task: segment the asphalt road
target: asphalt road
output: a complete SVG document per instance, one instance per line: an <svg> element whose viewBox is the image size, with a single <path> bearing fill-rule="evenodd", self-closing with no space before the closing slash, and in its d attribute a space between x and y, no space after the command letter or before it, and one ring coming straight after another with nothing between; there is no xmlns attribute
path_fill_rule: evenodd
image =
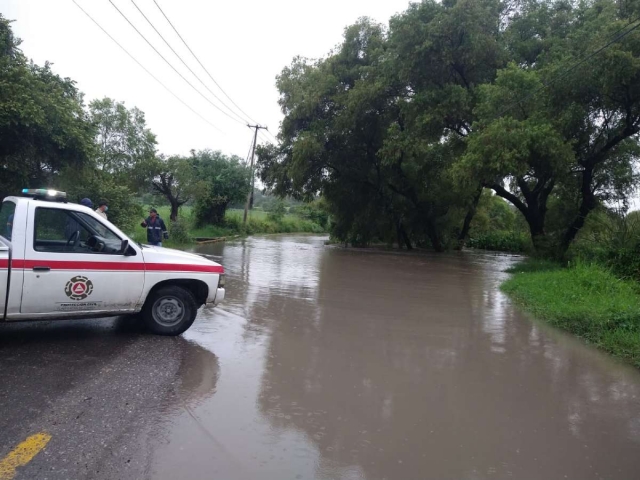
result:
<svg viewBox="0 0 640 480"><path fill-rule="evenodd" d="M143 478L149 463L149 453L158 439L153 434L162 423L161 412L170 410L181 384L182 370L190 360L189 350L198 349L181 337L165 338L144 334L133 319L124 318L6 325L0 327L0 459L12 450L15 445L32 435L41 432L49 433L52 439L44 450L25 466L18 469L19 478L48 478L52 479L87 478ZM213 363L216 356L210 354Z"/></svg>

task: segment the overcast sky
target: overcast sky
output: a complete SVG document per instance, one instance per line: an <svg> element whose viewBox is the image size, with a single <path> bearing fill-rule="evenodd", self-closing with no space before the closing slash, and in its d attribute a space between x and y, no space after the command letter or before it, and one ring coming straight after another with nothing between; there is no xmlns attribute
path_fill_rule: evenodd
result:
<svg viewBox="0 0 640 480"><path fill-rule="evenodd" d="M224 116L180 78L145 42L107 0L75 0L141 63L186 103L220 130L215 129L178 101L134 62L111 40L70 0L0 0L0 12L13 21L13 30L23 41L21 49L37 63L52 62L56 73L75 80L86 101L107 96L144 110L148 125L158 138L160 152L168 154L188 154L190 149L210 148L245 157L249 149L252 133L247 127ZM341 41L343 29L364 15L384 23L393 15L406 9L408 0L328 0L313 2L296 0L246 1L156 0L168 17L216 81L246 113L276 134L281 117L274 77L298 55L313 58L321 57ZM233 107L189 53L152 0L134 0L138 6L192 69L217 96ZM115 4L163 55L197 88L213 102L224 108L189 72L152 29L130 0L112 0Z"/></svg>

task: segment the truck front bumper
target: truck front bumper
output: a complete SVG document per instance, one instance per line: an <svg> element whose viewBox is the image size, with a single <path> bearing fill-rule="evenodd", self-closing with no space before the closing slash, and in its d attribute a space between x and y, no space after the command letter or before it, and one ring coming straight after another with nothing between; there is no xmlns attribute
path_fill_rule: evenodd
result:
<svg viewBox="0 0 640 480"><path fill-rule="evenodd" d="M223 301L225 297L225 289L223 288L217 288L216 295L213 303L216 305Z"/></svg>

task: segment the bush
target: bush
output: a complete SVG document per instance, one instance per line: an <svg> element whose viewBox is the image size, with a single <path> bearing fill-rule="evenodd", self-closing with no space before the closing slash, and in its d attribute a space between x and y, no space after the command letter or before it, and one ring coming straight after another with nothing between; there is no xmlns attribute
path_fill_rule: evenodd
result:
<svg viewBox="0 0 640 480"><path fill-rule="evenodd" d="M77 202L86 197L91 199L96 209L99 201L103 199L108 202L109 209L107 213L109 221L125 232L132 232L143 217L142 206L134 200L132 200L133 194L127 186L119 185L109 176L100 171L81 171L77 172L65 172L59 180L61 189L67 192L70 201Z"/></svg>
<svg viewBox="0 0 640 480"><path fill-rule="evenodd" d="M569 258L575 261L580 261L590 263L597 263L611 269L618 277L640 281L640 218L637 211L624 216L609 212L599 213L588 218L586 228L581 233L569 252Z"/></svg>
<svg viewBox="0 0 640 480"><path fill-rule="evenodd" d="M284 204L280 199L269 206L269 208L267 211L269 220L276 222L280 222L283 218L286 212L286 209Z"/></svg>
<svg viewBox="0 0 640 480"><path fill-rule="evenodd" d="M173 243L183 244L189 242L190 238L189 231L189 222L180 218L175 221L171 221L169 226L169 230L170 238Z"/></svg>
<svg viewBox="0 0 640 480"><path fill-rule="evenodd" d="M328 220L329 216L322 201L314 201L314 202L295 207L290 207L290 213L294 213L303 218L311 221L326 229L328 225Z"/></svg>
<svg viewBox="0 0 640 480"><path fill-rule="evenodd" d="M532 250L530 236L524 233L499 231L493 231L475 235L469 238L467 242L467 247L487 250L520 253L528 252Z"/></svg>

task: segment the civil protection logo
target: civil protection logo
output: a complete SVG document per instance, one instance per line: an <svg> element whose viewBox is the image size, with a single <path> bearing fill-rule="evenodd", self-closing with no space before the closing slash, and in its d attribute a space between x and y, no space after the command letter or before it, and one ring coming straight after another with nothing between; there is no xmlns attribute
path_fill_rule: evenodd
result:
<svg viewBox="0 0 640 480"><path fill-rule="evenodd" d="M75 300L82 300L88 297L92 293L93 289L93 284L87 277L81 276L75 276L68 281L65 287L65 293L70 299Z"/></svg>

